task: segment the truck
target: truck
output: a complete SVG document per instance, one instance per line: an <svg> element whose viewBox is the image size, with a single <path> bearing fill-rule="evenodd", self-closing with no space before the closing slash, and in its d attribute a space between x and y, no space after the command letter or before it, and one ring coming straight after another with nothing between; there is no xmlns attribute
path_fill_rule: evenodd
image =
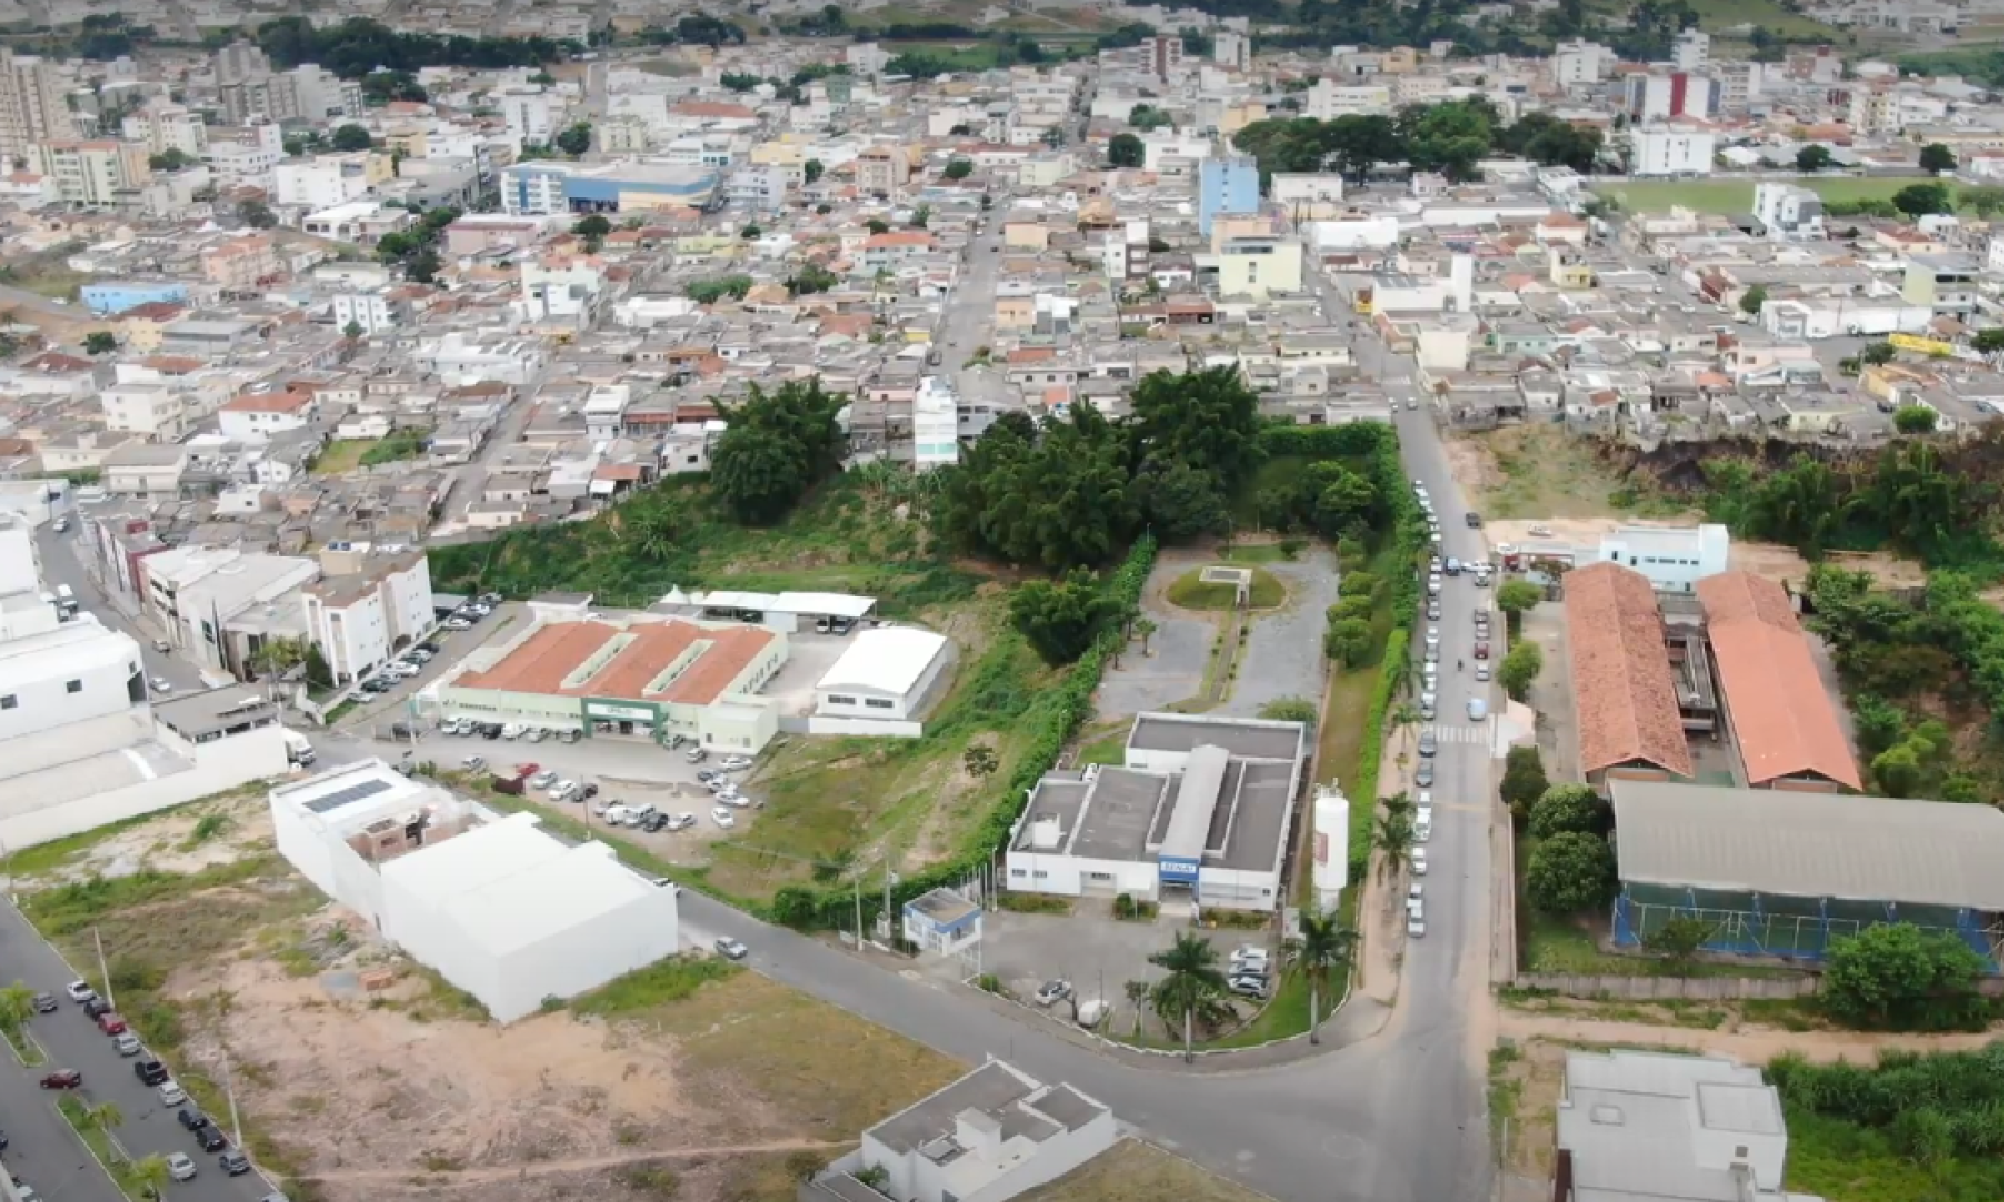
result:
<svg viewBox="0 0 2004 1202"><path fill-rule="evenodd" d="M316 760L316 754L309 740L301 733L291 730L284 730L283 735L286 744L288 760L293 764L302 767L310 765Z"/></svg>

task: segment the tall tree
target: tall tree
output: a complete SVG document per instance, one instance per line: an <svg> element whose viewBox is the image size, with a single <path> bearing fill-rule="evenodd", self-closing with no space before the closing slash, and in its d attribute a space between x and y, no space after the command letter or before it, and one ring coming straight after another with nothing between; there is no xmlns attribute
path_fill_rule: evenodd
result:
<svg viewBox="0 0 2004 1202"><path fill-rule="evenodd" d="M753 524L768 524L785 515L811 487L840 465L843 438L836 419L845 399L824 391L818 376L806 382L790 381L769 394L754 384L744 402L722 407L727 426L712 455L711 485L719 499L739 520Z"/></svg>
<svg viewBox="0 0 2004 1202"><path fill-rule="evenodd" d="M1179 374L1157 371L1142 379L1131 398L1132 416L1127 428L1135 449L1135 463L1182 464L1212 474L1221 495L1233 495L1263 459L1259 441L1261 428L1257 397L1244 383L1236 366L1228 365Z"/></svg>
<svg viewBox="0 0 2004 1202"><path fill-rule="evenodd" d="M1171 947L1150 956L1150 962L1166 974L1154 987L1152 1000L1155 1010L1167 1021L1181 1020L1186 1061L1193 1059L1194 1022L1219 1002L1226 992L1226 980L1218 965L1218 951L1209 941L1192 932L1178 932Z"/></svg>
<svg viewBox="0 0 2004 1202"><path fill-rule="evenodd" d="M1035 580L1026 582L1011 593L1009 609L1012 624L1044 661L1054 666L1072 662L1082 656L1116 611L1118 605L1102 586L1094 573L1076 569L1058 582Z"/></svg>
<svg viewBox="0 0 2004 1202"><path fill-rule="evenodd" d="M1144 165L1146 157L1145 145L1137 135L1123 132L1112 136L1108 141L1107 158L1110 166L1122 168L1138 168Z"/></svg>
<svg viewBox="0 0 2004 1202"><path fill-rule="evenodd" d="M1825 1010L1848 1025L1870 1029L1909 1030L1946 1030L1980 1025L1985 1006L1975 987L1984 970L1982 959L1951 931L1925 931L1909 923L1873 925L1854 937L1833 940L1819 997Z"/></svg>
<svg viewBox="0 0 2004 1202"><path fill-rule="evenodd" d="M1930 174L1937 175L1954 171L1958 165L1957 157L1952 149L1942 143L1930 143L1922 147L1919 156L1919 165L1922 170Z"/></svg>
<svg viewBox="0 0 2004 1202"><path fill-rule="evenodd" d="M1336 915L1304 910L1299 918L1298 933L1291 947L1293 968L1302 974L1308 984L1310 1005L1309 1022L1309 1040L1311 1044L1319 1043L1320 1007L1320 988L1327 983L1332 968L1348 962L1358 941L1357 932L1343 928Z"/></svg>

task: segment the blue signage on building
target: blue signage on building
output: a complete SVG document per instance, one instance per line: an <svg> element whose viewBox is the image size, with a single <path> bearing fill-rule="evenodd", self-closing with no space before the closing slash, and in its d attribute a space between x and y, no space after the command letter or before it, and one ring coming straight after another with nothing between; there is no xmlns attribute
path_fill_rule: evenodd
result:
<svg viewBox="0 0 2004 1202"><path fill-rule="evenodd" d="M1199 860L1175 857L1163 856L1158 859L1158 873L1163 880L1180 882L1195 883L1199 875Z"/></svg>

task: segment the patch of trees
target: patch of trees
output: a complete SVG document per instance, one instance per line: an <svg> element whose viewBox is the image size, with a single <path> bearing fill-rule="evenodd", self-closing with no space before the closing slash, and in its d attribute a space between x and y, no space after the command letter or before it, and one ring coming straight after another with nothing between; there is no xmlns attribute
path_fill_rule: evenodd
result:
<svg viewBox="0 0 2004 1202"><path fill-rule="evenodd" d="M737 520L749 524L769 524L785 516L808 490L839 468L845 443L836 419L845 398L825 392L817 376L806 382L792 381L769 393L753 385L745 401L721 406L727 427L713 451L710 478L716 498Z"/></svg>
<svg viewBox="0 0 2004 1202"><path fill-rule="evenodd" d="M1007 415L989 429L956 467L947 469L935 518L939 533L950 544L1009 563L1034 564L1054 572L1111 560L1144 526L1163 539L1185 539L1224 528L1228 499L1238 494L1263 457L1257 399L1230 367L1180 374L1154 372L1136 386L1129 419L1112 423L1090 405L1073 406L1066 418L1038 425L1024 415Z"/></svg>
<svg viewBox="0 0 2004 1202"><path fill-rule="evenodd" d="M1882 1050L1874 1068L1842 1060L1832 1064L1813 1064L1793 1053L1771 1061L1766 1073L1790 1112L1808 1113L1884 1136L1892 1154L1913 1162L1916 1182L1946 1180L1937 1175L1947 1160L1958 1157L1990 1162L2004 1152L2004 1041L1977 1050L1922 1052Z"/></svg>
<svg viewBox="0 0 2004 1202"><path fill-rule="evenodd" d="M741 300L755 284L751 276L740 274L734 274L712 279L690 281L685 290L687 295L701 304L712 304L727 297L734 300Z"/></svg>
<svg viewBox="0 0 2004 1202"><path fill-rule="evenodd" d="M386 234L378 241L376 251L378 259L386 264L402 266L408 279L425 284L432 283L442 265L435 248L440 233L461 215L458 209L448 207L427 211L408 232Z"/></svg>
<svg viewBox="0 0 2004 1202"><path fill-rule="evenodd" d="M1547 165L1568 165L1581 172L1591 171L1601 149L1601 132L1577 127L1543 112L1507 125L1489 102L1479 97L1453 102L1407 106L1395 115L1347 115L1327 121L1303 117L1271 119L1251 124L1234 135L1233 144L1259 161L1264 181L1276 172L1316 172L1333 169L1350 178L1360 178L1379 164L1406 162L1419 170L1440 172L1457 181L1475 178L1477 160L1497 152L1522 156Z"/></svg>
<svg viewBox="0 0 2004 1202"><path fill-rule="evenodd" d="M1112 136L1108 141L1107 158L1110 166L1125 168L1140 168L1145 164L1146 156L1145 145L1137 135L1123 132Z"/></svg>
<svg viewBox="0 0 2004 1202"><path fill-rule="evenodd" d="M738 24L705 14L697 13L683 16L672 26L648 26L639 33L641 42L652 45L703 45L718 47L728 44L744 45L747 34Z"/></svg>
<svg viewBox="0 0 2004 1202"><path fill-rule="evenodd" d="M1707 508L1743 536L1789 544L1813 559L1832 548L1889 547L1935 565L1989 560L1995 551L1987 531L1999 493L1984 473L1945 463L1942 448L1922 439L1900 439L1866 457L1824 459L1800 453L1780 470L1762 469L1743 459L1711 459L1702 466L1711 489ZM1977 464L2004 450L2004 439L1987 431L1963 454Z"/></svg>
<svg viewBox="0 0 2004 1202"><path fill-rule="evenodd" d="M380 69L408 73L430 65L485 68L538 66L562 60L565 46L548 37L473 37L399 32L371 18L355 17L317 29L307 17L286 16L265 23L258 28L257 42L278 68L289 68L305 63L316 63L345 78L361 79Z"/></svg>
<svg viewBox="0 0 2004 1202"><path fill-rule="evenodd" d="M1819 993L1819 1004L1828 1015L1853 1028L1884 1030L1938 1030L1980 1029L1987 1024L1991 1005L1976 990L1986 970L1983 958L1951 930L1923 929L1907 922L1874 925L1853 937L1833 940Z"/></svg>
<svg viewBox="0 0 2004 1202"><path fill-rule="evenodd" d="M1042 660L1053 666L1074 662L1086 652L1106 623L1116 615L1117 601L1101 585L1098 574L1082 569L1075 569L1057 581L1033 580L1023 583L1010 597L1009 612L1012 623Z"/></svg>

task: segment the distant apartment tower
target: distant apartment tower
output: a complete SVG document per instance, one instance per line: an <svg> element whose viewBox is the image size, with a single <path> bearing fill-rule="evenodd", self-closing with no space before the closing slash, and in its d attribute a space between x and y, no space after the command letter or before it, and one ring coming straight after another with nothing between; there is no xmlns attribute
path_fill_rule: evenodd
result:
<svg viewBox="0 0 2004 1202"><path fill-rule="evenodd" d="M1629 131L1630 141L1629 173L1636 176L1686 176L1711 174L1718 137L1711 132L1674 126L1634 128Z"/></svg>
<svg viewBox="0 0 2004 1202"><path fill-rule="evenodd" d="M1243 72L1250 69L1251 47L1250 38L1243 34L1227 31L1220 31L1214 36L1213 61L1231 70Z"/></svg>
<svg viewBox="0 0 2004 1202"><path fill-rule="evenodd" d="M35 143L75 138L77 131L65 100L63 82L53 63L37 57L17 54L0 46L0 161L0 167L11 167L14 163L28 161Z"/></svg>
<svg viewBox="0 0 2004 1202"><path fill-rule="evenodd" d="M297 78L290 74L266 74L219 85L218 91L220 104L225 124L244 125L261 118L277 122L307 116L301 110Z"/></svg>
<svg viewBox="0 0 2004 1202"><path fill-rule="evenodd" d="M902 148L877 146L866 149L860 153L856 161L858 189L864 193L895 196L902 190L910 175L909 159Z"/></svg>
<svg viewBox="0 0 2004 1202"><path fill-rule="evenodd" d="M63 203L104 207L138 202L137 190L151 179L147 148L144 144L106 140L96 141L67 140L39 143L39 172L54 179Z"/></svg>
<svg viewBox="0 0 2004 1202"><path fill-rule="evenodd" d="M1625 108L1636 123L1684 117L1702 119L1711 117L1717 108L1714 93L1718 87L1712 79L1681 71L1628 76L1625 93Z"/></svg>
<svg viewBox="0 0 2004 1202"><path fill-rule="evenodd" d="M1618 56L1608 47L1581 38L1558 44L1551 59L1554 80L1561 88L1599 84Z"/></svg>
<svg viewBox="0 0 2004 1202"><path fill-rule="evenodd" d="M1208 239L1214 217L1225 214L1253 214L1259 211L1259 170L1255 159L1243 156L1205 159L1200 166L1199 209L1200 233Z"/></svg>
<svg viewBox="0 0 2004 1202"><path fill-rule="evenodd" d="M1180 75L1184 68L1184 51L1181 34L1157 35L1147 43L1150 68L1156 76L1164 80Z"/></svg>
<svg viewBox="0 0 2004 1202"><path fill-rule="evenodd" d="M1697 29L1690 29L1678 34L1673 43L1672 61L1680 71L1702 70L1710 64L1710 35Z"/></svg>
<svg viewBox="0 0 2004 1202"><path fill-rule="evenodd" d="M125 117L120 130L127 140L144 143L151 154L163 154L173 149L190 158L199 159L207 149L207 128L197 113L181 105L162 104L152 106Z"/></svg>
<svg viewBox="0 0 2004 1202"><path fill-rule="evenodd" d="M215 72L218 85L225 85L240 82L258 76L271 74L271 66L268 58L259 46L250 41L236 41L220 48L215 55Z"/></svg>

